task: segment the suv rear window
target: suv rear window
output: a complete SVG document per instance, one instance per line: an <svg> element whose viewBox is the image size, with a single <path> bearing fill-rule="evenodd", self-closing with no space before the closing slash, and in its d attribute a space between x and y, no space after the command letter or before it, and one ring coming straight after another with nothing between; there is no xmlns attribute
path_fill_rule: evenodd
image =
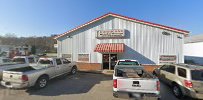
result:
<svg viewBox="0 0 203 100"><path fill-rule="evenodd" d="M118 65L139 65L139 63L135 61L120 61L119 60Z"/></svg>
<svg viewBox="0 0 203 100"><path fill-rule="evenodd" d="M178 75L182 77L186 78L187 73L186 75L186 69L180 68L178 68Z"/></svg>
<svg viewBox="0 0 203 100"><path fill-rule="evenodd" d="M203 81L203 70L191 70L192 80L201 81Z"/></svg>

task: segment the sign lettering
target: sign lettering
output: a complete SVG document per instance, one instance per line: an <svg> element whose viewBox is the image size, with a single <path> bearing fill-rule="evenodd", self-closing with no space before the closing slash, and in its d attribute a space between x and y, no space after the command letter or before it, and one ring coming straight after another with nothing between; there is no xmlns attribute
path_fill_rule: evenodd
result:
<svg viewBox="0 0 203 100"><path fill-rule="evenodd" d="M121 38L125 36L125 30L115 29L113 30L101 30L97 31L96 37L99 38Z"/></svg>

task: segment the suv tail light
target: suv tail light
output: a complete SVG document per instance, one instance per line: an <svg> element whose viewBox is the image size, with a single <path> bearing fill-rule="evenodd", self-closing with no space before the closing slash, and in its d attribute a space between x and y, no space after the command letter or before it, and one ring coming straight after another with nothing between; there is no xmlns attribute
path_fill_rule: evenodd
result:
<svg viewBox="0 0 203 100"><path fill-rule="evenodd" d="M116 88L117 88L117 79L113 80L113 87Z"/></svg>
<svg viewBox="0 0 203 100"><path fill-rule="evenodd" d="M157 81L157 91L160 91L160 81Z"/></svg>
<svg viewBox="0 0 203 100"><path fill-rule="evenodd" d="M21 77L22 81L28 81L28 76L26 75L22 75L22 79Z"/></svg>
<svg viewBox="0 0 203 100"><path fill-rule="evenodd" d="M191 81L185 80L184 79L184 83L186 87L191 88L193 87L193 85Z"/></svg>

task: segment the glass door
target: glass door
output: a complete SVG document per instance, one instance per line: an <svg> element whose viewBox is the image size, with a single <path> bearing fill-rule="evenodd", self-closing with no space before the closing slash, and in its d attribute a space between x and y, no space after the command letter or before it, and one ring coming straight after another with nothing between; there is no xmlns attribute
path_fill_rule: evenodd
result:
<svg viewBox="0 0 203 100"><path fill-rule="evenodd" d="M109 54L103 54L103 69L109 69Z"/></svg>
<svg viewBox="0 0 203 100"><path fill-rule="evenodd" d="M117 54L103 54L103 69L106 69L113 70L117 60Z"/></svg>

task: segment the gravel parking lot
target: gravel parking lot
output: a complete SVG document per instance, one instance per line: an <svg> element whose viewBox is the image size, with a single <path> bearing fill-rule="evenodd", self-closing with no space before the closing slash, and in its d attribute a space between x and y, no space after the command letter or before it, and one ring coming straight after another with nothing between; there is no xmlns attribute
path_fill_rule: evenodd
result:
<svg viewBox="0 0 203 100"><path fill-rule="evenodd" d="M123 94L118 96L120 97L115 99L112 95L112 76L103 75L103 74L83 73L79 73L76 75L69 75L66 77L62 77L55 79L51 80L49 84L46 88L39 90L35 90L31 88L30 89L22 90L18 90L8 89L1 87L0 88L0 100L124 100L129 99L127 95ZM177 100L173 95L169 87L163 84L161 84L161 91L162 99L165 100Z"/></svg>

